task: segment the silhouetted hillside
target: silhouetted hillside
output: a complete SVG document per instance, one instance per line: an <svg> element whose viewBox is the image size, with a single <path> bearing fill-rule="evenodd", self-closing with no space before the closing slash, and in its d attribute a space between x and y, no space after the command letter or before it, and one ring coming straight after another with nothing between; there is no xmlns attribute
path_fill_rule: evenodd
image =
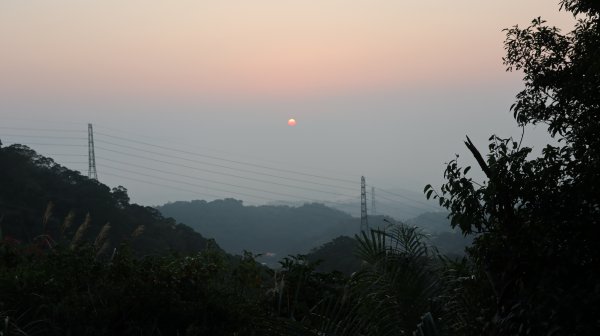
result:
<svg viewBox="0 0 600 336"><path fill-rule="evenodd" d="M0 237L28 242L41 241L45 243L82 244L86 242L94 243L100 252L109 253L122 242L128 242L137 254L141 255L158 253L174 250L185 253L198 251L206 247L207 240L187 226L176 223L173 219L165 218L154 208L130 204L126 189L121 187L111 189L107 186L57 164L52 159L40 155L26 146L14 145L0 149Z"/></svg>

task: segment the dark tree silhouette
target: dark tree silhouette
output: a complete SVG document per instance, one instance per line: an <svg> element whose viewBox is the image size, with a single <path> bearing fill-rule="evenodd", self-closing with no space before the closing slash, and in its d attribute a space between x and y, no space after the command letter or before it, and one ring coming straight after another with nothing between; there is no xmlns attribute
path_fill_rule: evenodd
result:
<svg viewBox="0 0 600 336"><path fill-rule="evenodd" d="M525 88L519 93L511 109L519 126L546 124L550 135L558 141L558 145L545 147L540 157L530 158L531 148L521 146L521 142L494 136L490 138L489 151L485 160L468 137L466 144L487 177L487 182L480 186L467 176L470 167L462 168L455 159L449 163L444 174L447 181L438 193L428 185L425 190L427 196L439 199L440 204L451 211L452 225L457 226L466 234L477 234L470 254L493 288L496 303L494 320L489 324L487 333L507 334L578 334L593 334L600 329L600 279L598 271L600 267L600 74L600 1L566 0L561 2L561 8L572 13L577 19L574 30L565 34L538 18L525 28L515 26L507 30L505 64L509 71L523 71Z"/></svg>

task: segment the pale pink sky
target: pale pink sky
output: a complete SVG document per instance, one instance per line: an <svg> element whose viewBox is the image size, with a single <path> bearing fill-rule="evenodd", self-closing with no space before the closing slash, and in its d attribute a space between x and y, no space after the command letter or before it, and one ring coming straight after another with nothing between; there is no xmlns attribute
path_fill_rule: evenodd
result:
<svg viewBox="0 0 600 336"><path fill-rule="evenodd" d="M555 1L535 0L483 1L479 0L435 1L357 0L298 1L290 0L226 1L158 1L154 0L104 1L56 0L51 1L3 0L0 5L0 93L10 94L101 95L124 97L149 95L170 97L227 96L306 96L422 85L458 85L476 81L497 80L503 69L501 64L503 28L515 23L526 23L534 16L541 15L561 24L568 15L557 15Z"/></svg>

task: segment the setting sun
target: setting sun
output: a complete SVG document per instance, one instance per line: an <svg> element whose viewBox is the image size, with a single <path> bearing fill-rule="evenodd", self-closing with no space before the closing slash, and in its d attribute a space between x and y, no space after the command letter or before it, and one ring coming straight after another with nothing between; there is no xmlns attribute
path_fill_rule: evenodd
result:
<svg viewBox="0 0 600 336"><path fill-rule="evenodd" d="M291 126L295 126L296 124L296 120L292 118L293 119L289 119L288 121L288 125Z"/></svg>

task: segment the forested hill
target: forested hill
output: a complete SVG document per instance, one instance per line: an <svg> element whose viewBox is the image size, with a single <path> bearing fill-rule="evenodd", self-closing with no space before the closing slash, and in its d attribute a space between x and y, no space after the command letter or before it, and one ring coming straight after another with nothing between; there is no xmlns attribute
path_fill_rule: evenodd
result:
<svg viewBox="0 0 600 336"><path fill-rule="evenodd" d="M222 248L231 253L241 253L243 249L256 253L262 253L271 252L276 254L275 259L291 254L305 253L341 235L353 236L358 232L360 225L360 219L338 210L316 203L303 205L299 207L281 206L244 206L241 200L230 199L207 202L199 200L188 202L176 202L163 205L157 208L163 215L174 218L189 225L202 234L216 239ZM369 219L373 224L378 223L383 225L383 217L377 216Z"/></svg>
<svg viewBox="0 0 600 336"><path fill-rule="evenodd" d="M161 253L173 250L185 253L198 251L206 247L207 240L188 226L178 224L172 219L165 218L154 208L130 204L126 189L122 187L111 189L107 186L57 164L52 159L40 155L26 146L16 145L2 148L0 144L0 238L28 242L37 241L46 244L62 243L71 245L75 244L94 243L100 252L107 253L126 241L138 255Z"/></svg>

